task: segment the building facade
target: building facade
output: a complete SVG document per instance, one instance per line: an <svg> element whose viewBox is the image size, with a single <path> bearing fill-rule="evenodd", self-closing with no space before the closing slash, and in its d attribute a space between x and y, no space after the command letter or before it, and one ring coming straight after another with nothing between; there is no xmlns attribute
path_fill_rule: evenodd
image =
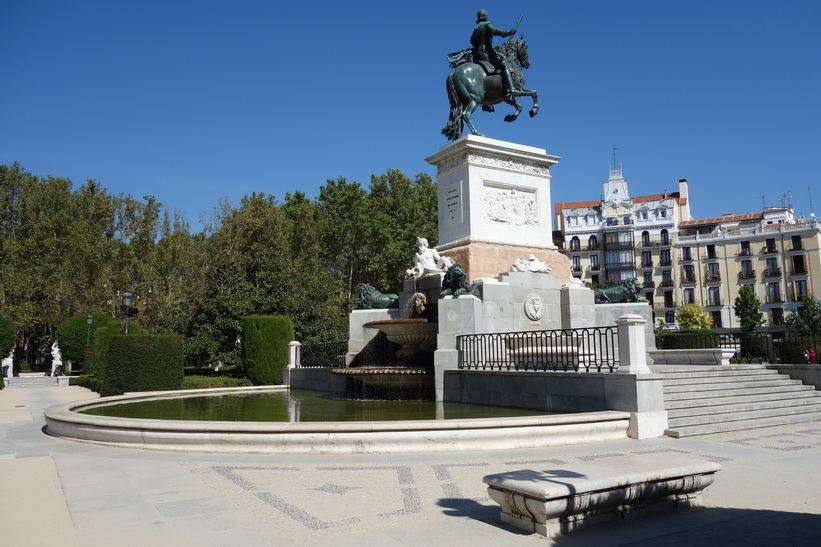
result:
<svg viewBox="0 0 821 547"><path fill-rule="evenodd" d="M687 180L679 180L679 191L631 197L621 169L611 169L609 179L604 183L602 200L555 203L556 225L560 233L556 237L557 243L570 258L572 275L594 286L615 285L628 278L638 278L644 286L644 296L654 308L654 318L674 317L678 302L674 296L677 279L674 250L677 226L681 221L690 220Z"/></svg>
<svg viewBox="0 0 821 547"><path fill-rule="evenodd" d="M821 224L814 218L807 220L795 217L791 207L767 207L761 212L736 215L729 213L717 218L688 220L680 223L675 248L678 259L681 279L678 290L683 303L693 302L701 305L712 314L716 328L738 328L738 321L734 313L734 302L742 285L750 285L761 302L766 327L779 328L783 326L785 316L799 307L801 296L817 294L813 288L821 286Z"/></svg>
<svg viewBox="0 0 821 547"><path fill-rule="evenodd" d="M717 218L691 219L687 180L681 179L678 192L631 197L620 169L611 171L601 200L555 203L557 233L553 239L571 261L572 275L594 286L617 284L630 277L638 278L644 285L644 296L653 308L654 320L674 326L676 310L689 303L699 304L712 315L715 329L737 329L739 324L734 312L734 302L742 285L750 285L761 302L765 328L781 328L787 315L799 307L801 296L821 291L821 221L796 218L791 207L766 207L762 212L742 214L727 213Z"/></svg>

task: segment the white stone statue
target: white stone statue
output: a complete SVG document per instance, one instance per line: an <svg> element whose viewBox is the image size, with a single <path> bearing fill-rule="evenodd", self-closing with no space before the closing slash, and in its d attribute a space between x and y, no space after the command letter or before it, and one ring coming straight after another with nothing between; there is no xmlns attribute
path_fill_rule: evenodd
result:
<svg viewBox="0 0 821 547"><path fill-rule="evenodd" d="M406 277L420 277L426 275L437 273L443 273L453 264L450 258L440 255L436 249L432 249L428 247L428 241L424 238L417 238L416 242L417 248L417 252L413 257L414 267L406 271Z"/></svg>
<svg viewBox="0 0 821 547"><path fill-rule="evenodd" d="M55 342L52 347L51 353L52 357L52 363L51 376L57 376L57 370L59 366L61 375L62 373L62 364L61 353L59 347L59 343Z"/></svg>
<svg viewBox="0 0 821 547"><path fill-rule="evenodd" d="M13 375L13 363L14 347L6 358L3 358L0 364L0 370L2 370L2 375L6 378L11 378Z"/></svg>
<svg viewBox="0 0 821 547"><path fill-rule="evenodd" d="M517 258L513 265L511 267L511 271L520 271L525 272L527 271L541 273L547 273L551 272L551 268L544 262L538 260L534 254L530 254L528 259Z"/></svg>

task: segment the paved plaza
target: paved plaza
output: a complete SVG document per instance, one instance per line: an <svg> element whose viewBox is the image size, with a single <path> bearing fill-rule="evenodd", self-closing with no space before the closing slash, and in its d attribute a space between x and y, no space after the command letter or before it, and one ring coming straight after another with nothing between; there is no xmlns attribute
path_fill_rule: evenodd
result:
<svg viewBox="0 0 821 547"><path fill-rule="evenodd" d="M52 438L44 433L43 410L50 405L96 397L92 391L75 387L0 389L0 537L5 545L23 546L170 545L536 545L816 545L821 543L821 422L680 439L631 440L526 450L389 455L231 455L158 452L100 446ZM663 454L720 463L724 468L704 494L702 507L635 520L606 523L552 540L513 529L499 523L499 506L488 498L482 476L520 469L571 469L574 463L645 454Z"/></svg>

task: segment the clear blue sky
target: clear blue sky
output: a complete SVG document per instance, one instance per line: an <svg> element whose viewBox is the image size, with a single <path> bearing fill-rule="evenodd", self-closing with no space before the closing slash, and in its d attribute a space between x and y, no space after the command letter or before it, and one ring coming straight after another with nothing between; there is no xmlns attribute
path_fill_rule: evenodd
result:
<svg viewBox="0 0 821 547"><path fill-rule="evenodd" d="M504 124L505 104L492 114L477 112L474 122L487 136L539 147L563 158L553 170L553 201L599 199L615 146L633 196L676 189L679 178L689 179L693 216L704 217L761 210L763 194L767 206L781 204L780 194L791 190L796 211L808 215L810 195L820 215L821 81L821 1L658 1L384 2L324 2L218 1L4 0L0 5L0 67L0 163L20 162L31 174L69 177L78 186L91 177L115 193L151 194L168 207L184 210L196 231L200 213L210 211L223 196L235 205L248 192L266 192L281 198L298 189L313 198L326 180L341 177L367 185L371 176L395 167L408 175L435 171L423 160L448 143L439 132L447 119L446 53L467 47L478 7L487 9L495 26L509 29L523 12L520 30L528 42L532 66L526 73L528 87L538 90L542 109L537 117Z"/></svg>

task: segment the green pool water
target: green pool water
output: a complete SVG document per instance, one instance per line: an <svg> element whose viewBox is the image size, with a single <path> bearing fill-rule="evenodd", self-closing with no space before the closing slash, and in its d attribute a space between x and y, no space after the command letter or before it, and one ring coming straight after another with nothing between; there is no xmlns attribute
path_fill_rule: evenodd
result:
<svg viewBox="0 0 821 547"><path fill-rule="evenodd" d="M382 421L515 417L552 414L548 411L453 403L440 403L424 401L366 401L341 399L323 392L293 389L288 391L242 394L211 395L161 398L151 400L102 406L85 409L81 413L99 416L150 419L219 421L276 422Z"/></svg>

